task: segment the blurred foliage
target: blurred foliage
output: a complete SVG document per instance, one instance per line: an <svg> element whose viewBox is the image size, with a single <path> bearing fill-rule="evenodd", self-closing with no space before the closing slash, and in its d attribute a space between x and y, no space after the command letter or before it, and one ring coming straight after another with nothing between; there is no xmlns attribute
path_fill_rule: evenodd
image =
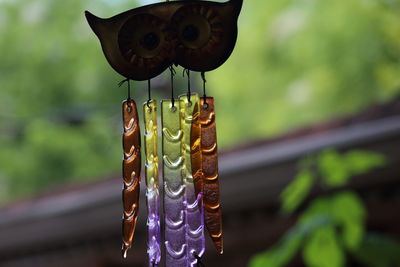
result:
<svg viewBox="0 0 400 267"><path fill-rule="evenodd" d="M282 206L284 211L290 212L296 209L308 195L313 185L315 180L315 176L311 171L306 169L301 171L294 179L292 183L287 187L281 195L282 199Z"/></svg>
<svg viewBox="0 0 400 267"><path fill-rule="evenodd" d="M367 173L372 169L385 166L387 162L384 156L376 153L365 151L353 150L343 154L339 154L336 150L328 149L321 152L315 159L311 157L303 159L299 164L301 169L300 171L293 180L285 189L281 195L282 208L284 212L291 213L298 208L309 194L311 189L317 181L316 173L313 170L313 166L320 172L320 184L329 188L333 188L346 185L351 177L365 173Z"/></svg>
<svg viewBox="0 0 400 267"><path fill-rule="evenodd" d="M384 166L386 162L385 158L381 155L362 151L352 151L344 155L339 155L336 151L332 150L325 150L319 157L318 168L322 175L324 184L331 187L340 186L347 184L349 179L353 176L358 175L369 172L370 170L375 168Z"/></svg>
<svg viewBox="0 0 400 267"><path fill-rule="evenodd" d="M348 0L344 1L330 0L319 1L315 0L249 1L245 0L239 23L239 39L233 55L225 65L211 74L209 80L211 91L217 98L219 132L224 139L219 141L230 144L247 138L261 138L278 134L285 130L312 122L319 121L335 115L343 115L352 113L374 102L387 100L399 93L400 85L400 0ZM225 113L231 116L222 117Z"/></svg>
<svg viewBox="0 0 400 267"><path fill-rule="evenodd" d="M352 151L342 154L330 149L300 161L300 172L286 188L281 195L282 208L285 213L292 214L303 204L310 195L311 190L317 186L327 189L335 189L340 191L326 196L319 197L311 201L300 214L296 223L283 237L279 243L267 251L254 257L250 263L249 267L277 267L284 266L292 260L298 253L302 253L302 258L307 267L340 267L346 265L346 256L351 255L359 262L367 266L378 267L400 265L400 244L393 240L379 234L366 232L365 225L366 215L366 209L361 199L355 192L340 190L341 187L348 184L352 176L364 174L372 170L386 165L386 160L384 156L376 153L364 151ZM336 170L339 170L339 175L335 176Z"/></svg>
<svg viewBox="0 0 400 267"><path fill-rule="evenodd" d="M391 238L380 235L378 234L372 233L366 235L362 243L359 248L354 254L355 258L361 263L366 266L371 267L383 267L400 266L400 244Z"/></svg>
<svg viewBox="0 0 400 267"><path fill-rule="evenodd" d="M339 1L329 0L323 1L309 0L285 1L245 1L239 24L239 39L234 53L224 66L207 75L207 92L217 98L219 140L221 148L276 135L293 128L339 115L350 114L372 103L388 100L400 91L400 33L399 1L357 0ZM121 156L120 131L120 102L126 95L126 91L115 86L122 78L110 68L103 56L98 41L87 25L82 12L86 9L102 17L107 17L139 5L139 1L125 0L73 0L63 1L41 0L0 0L0 202L37 191L48 186L71 181L85 181L119 171ZM167 74L154 80L154 94L159 98L169 96L169 78ZM145 84L137 82L134 86L134 97L140 103L146 100ZM178 94L186 89L179 74L176 78ZM333 183L344 183L343 177L331 177ZM199 76L194 76L196 80L195 89L201 89ZM310 183L312 179L305 172L302 179ZM156 1L140 1L148 3Z"/></svg>

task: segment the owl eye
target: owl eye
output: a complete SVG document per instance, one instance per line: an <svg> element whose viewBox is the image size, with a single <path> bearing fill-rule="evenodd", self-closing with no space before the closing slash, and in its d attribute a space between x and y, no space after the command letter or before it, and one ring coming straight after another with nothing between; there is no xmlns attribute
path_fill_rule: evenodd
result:
<svg viewBox="0 0 400 267"><path fill-rule="evenodd" d="M209 7L195 4L183 6L175 13L172 19L172 26L176 29L181 48L200 49L207 49L211 50L221 39L223 31L222 25L222 21L217 11Z"/></svg>
<svg viewBox="0 0 400 267"><path fill-rule="evenodd" d="M176 48L177 52L177 60L179 64L187 68L198 71L205 71L214 68L215 63L209 56L216 52L224 37L224 31L223 20L215 7L198 4L191 4L182 6L174 15L171 20L171 25L176 31L176 33L178 44ZM208 57L209 59L208 60L204 59Z"/></svg>
<svg viewBox="0 0 400 267"><path fill-rule="evenodd" d="M165 65L167 60L171 44L170 43L170 35L167 24L161 19L155 16L148 14L140 14L134 16L127 20L120 30L118 37L118 43L122 57L131 64L134 68L144 68L149 69L157 67L161 65Z"/></svg>

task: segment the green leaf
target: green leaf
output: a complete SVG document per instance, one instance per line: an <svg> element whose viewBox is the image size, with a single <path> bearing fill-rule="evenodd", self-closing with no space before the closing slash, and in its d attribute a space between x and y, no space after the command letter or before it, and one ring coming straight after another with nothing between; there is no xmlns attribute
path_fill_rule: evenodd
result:
<svg viewBox="0 0 400 267"><path fill-rule="evenodd" d="M341 236L343 241L346 248L350 250L354 250L358 248L362 241L365 230L364 221L365 221L366 211L364 205L362 201L355 193L349 192L344 192L336 195L332 198L331 207L331 211L336 224L341 230Z"/></svg>
<svg viewBox="0 0 400 267"><path fill-rule="evenodd" d="M358 250L353 253L353 255L357 261L368 267L383 267L400 266L400 243L396 241L389 237L384 236L379 234L370 234L365 235L365 236L361 245Z"/></svg>
<svg viewBox="0 0 400 267"><path fill-rule="evenodd" d="M306 223L306 222L315 220L315 218L323 216L324 217L331 218L330 211L330 199L325 197L315 199L313 202L312 201L306 211L302 213L302 214L299 219L299 223Z"/></svg>
<svg viewBox="0 0 400 267"><path fill-rule="evenodd" d="M320 228L313 232L309 238L306 242L305 247L303 253L303 258L306 264L311 267L339 267L344 266L345 260L345 256L340 244L337 239L334 226L330 225L325 227Z"/></svg>
<svg viewBox="0 0 400 267"><path fill-rule="evenodd" d="M324 215L316 214L312 217L311 217L306 220L299 222L287 232L280 242L277 245L265 252L257 255L251 259L249 266L252 267L274 267L285 266L294 256L299 250L305 238L321 227L325 227L331 225L332 221L330 217Z"/></svg>
<svg viewBox="0 0 400 267"><path fill-rule="evenodd" d="M305 223L314 221L319 217L324 217L331 221L331 224L338 227L341 240L346 248L350 250L357 249L361 242L365 229L364 222L366 214L365 208L360 198L355 194L351 192L336 193L333 197L325 197L314 200L309 207L301 216L298 223Z"/></svg>
<svg viewBox="0 0 400 267"><path fill-rule="evenodd" d="M367 151L355 150L349 152L344 155L346 163L347 163L347 167L352 175L359 175L367 173L373 169L385 166L387 164L387 160L385 156L381 154Z"/></svg>
<svg viewBox="0 0 400 267"><path fill-rule="evenodd" d="M340 154L334 150L330 149L331 150L326 150L320 153L317 158L317 162L318 168L322 176L322 179L325 185L329 187L337 187L346 185L351 176L351 174L348 169L346 163Z"/></svg>
<svg viewBox="0 0 400 267"><path fill-rule="evenodd" d="M297 175L294 179L285 189L282 193L280 197L281 197L282 207L283 211L289 213L293 212L304 200L307 196L311 189L315 180L315 177L312 172L308 170L304 170Z"/></svg>
<svg viewBox="0 0 400 267"><path fill-rule="evenodd" d="M249 267L277 267L284 266L292 259L299 249L301 244L302 239L302 235L298 235L292 234L294 235L288 235L276 246L271 249L252 258L249 264Z"/></svg>
<svg viewBox="0 0 400 267"><path fill-rule="evenodd" d="M317 164L323 180L324 184L330 187L339 187L347 184L352 176L364 174L376 168L381 167L386 165L387 161L384 155L372 152L357 150L351 151L342 155L332 149L324 151L317 156L318 160Z"/></svg>
<svg viewBox="0 0 400 267"><path fill-rule="evenodd" d="M323 216L331 220L332 225L337 226L340 230L340 236L346 248L352 250L356 249L359 245L363 237L364 231L364 223L366 212L361 199L355 194L351 192L336 193L333 197L327 197L319 198L313 201L310 206L302 215L299 220L300 223L304 223L315 220L315 218Z"/></svg>

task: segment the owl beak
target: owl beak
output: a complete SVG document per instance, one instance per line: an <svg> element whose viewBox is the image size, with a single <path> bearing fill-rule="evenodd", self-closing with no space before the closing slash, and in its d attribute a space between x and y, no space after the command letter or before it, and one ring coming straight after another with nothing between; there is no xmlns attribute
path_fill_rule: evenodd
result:
<svg viewBox="0 0 400 267"><path fill-rule="evenodd" d="M99 27L102 23L103 24L104 19L102 19L94 15L88 11L85 11L85 16L91 28L98 37L99 35Z"/></svg>

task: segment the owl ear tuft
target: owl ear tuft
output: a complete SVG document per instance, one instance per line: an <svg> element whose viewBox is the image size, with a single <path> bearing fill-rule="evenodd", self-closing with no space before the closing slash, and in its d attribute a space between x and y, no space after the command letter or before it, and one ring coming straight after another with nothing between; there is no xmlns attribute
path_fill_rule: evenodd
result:
<svg viewBox="0 0 400 267"><path fill-rule="evenodd" d="M97 36L99 32L99 25L101 25L104 20L104 19L98 17L94 15L88 11L85 11L85 16L91 28L95 33Z"/></svg>
<svg viewBox="0 0 400 267"><path fill-rule="evenodd" d="M237 13L237 17L239 15L242 8L243 2L243 0L231 0L228 2L234 6L235 13Z"/></svg>

